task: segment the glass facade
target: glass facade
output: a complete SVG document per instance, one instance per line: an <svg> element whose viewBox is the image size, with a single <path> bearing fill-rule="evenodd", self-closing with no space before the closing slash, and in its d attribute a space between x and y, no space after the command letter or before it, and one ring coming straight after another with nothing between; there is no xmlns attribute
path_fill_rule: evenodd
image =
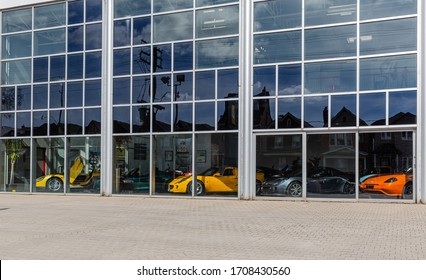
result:
<svg viewBox="0 0 426 280"><path fill-rule="evenodd" d="M418 202L416 155L422 144L415 142L423 124L417 117L421 98L420 62L421 15L418 1L334 0L198 0L194 1L132 0L76 0L57 1L1 11L0 82L1 109L0 114L0 192L41 192L160 196L259 198L278 197L295 200L350 200L401 199ZM112 18L105 17L112 8Z"/></svg>

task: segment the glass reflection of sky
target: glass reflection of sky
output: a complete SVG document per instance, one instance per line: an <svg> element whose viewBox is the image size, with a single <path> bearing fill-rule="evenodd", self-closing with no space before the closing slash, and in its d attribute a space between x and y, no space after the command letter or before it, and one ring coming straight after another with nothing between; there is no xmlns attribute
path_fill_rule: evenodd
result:
<svg viewBox="0 0 426 280"><path fill-rule="evenodd" d="M254 68L253 79L253 92L254 96L256 96L260 94L264 91L269 92L269 96L274 96L275 94L275 67L256 67L258 68Z"/></svg>
<svg viewBox="0 0 426 280"><path fill-rule="evenodd" d="M360 94L359 99L359 110L360 126L362 126L364 121L368 125L374 125L374 123L380 120L384 121L386 117L386 93L368 93L366 94Z"/></svg>
<svg viewBox="0 0 426 280"><path fill-rule="evenodd" d="M290 95L301 94L301 89L302 69L300 64L296 64L294 65L287 65L279 66L278 75L278 91L279 95Z"/></svg>
<svg viewBox="0 0 426 280"><path fill-rule="evenodd" d="M196 72L195 75L195 99L197 100L208 99L214 99L215 97L215 72L213 71L209 71L205 72Z"/></svg>
<svg viewBox="0 0 426 280"><path fill-rule="evenodd" d="M238 69L225 69L223 70L218 70L217 77L218 75L217 88L217 92L218 98L223 98L227 97L230 93L238 93L239 92L238 87L239 82L238 84L239 79L238 75L239 73Z"/></svg>
<svg viewBox="0 0 426 280"><path fill-rule="evenodd" d="M215 122L215 103L213 102L209 102L207 103L196 103L195 106L195 117L196 129L197 131L206 130L214 130Z"/></svg>
<svg viewBox="0 0 426 280"><path fill-rule="evenodd" d="M305 97L304 102L304 121L313 127L327 127L329 123L325 123L324 113L328 113L328 96L317 96L315 97Z"/></svg>

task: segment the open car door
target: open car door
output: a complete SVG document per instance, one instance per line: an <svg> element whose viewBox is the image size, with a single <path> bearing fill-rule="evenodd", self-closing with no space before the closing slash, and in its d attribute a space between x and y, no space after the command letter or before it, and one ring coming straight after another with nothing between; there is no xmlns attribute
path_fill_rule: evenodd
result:
<svg viewBox="0 0 426 280"><path fill-rule="evenodd" d="M76 158L73 165L71 166L70 171L70 183L72 184L80 174L83 169L84 166L82 158L80 156Z"/></svg>

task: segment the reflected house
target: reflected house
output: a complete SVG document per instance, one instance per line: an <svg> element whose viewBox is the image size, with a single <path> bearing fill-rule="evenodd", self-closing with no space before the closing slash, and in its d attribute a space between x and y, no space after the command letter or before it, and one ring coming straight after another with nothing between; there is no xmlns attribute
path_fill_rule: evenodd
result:
<svg viewBox="0 0 426 280"><path fill-rule="evenodd" d="M85 129L86 134L97 134L101 132L101 123L98 121L92 120L86 127L86 131Z"/></svg>
<svg viewBox="0 0 426 280"><path fill-rule="evenodd" d="M270 103L270 99L254 99L253 102L253 127L254 129L265 128L274 128L274 121L271 115ZM265 97L270 96L269 91L266 90L265 86L260 94L255 95L255 97Z"/></svg>
<svg viewBox="0 0 426 280"><path fill-rule="evenodd" d="M355 114L344 106L335 116L331 118L331 126L333 127L348 126L355 126L357 118ZM367 124L364 120L360 119L360 126L366 126Z"/></svg>
<svg viewBox="0 0 426 280"><path fill-rule="evenodd" d="M225 109L223 113L220 117L218 123L218 129L221 130L225 130L238 129L238 100L228 100L230 101L225 101ZM224 98L238 98L238 94L236 93L228 93L228 95Z"/></svg>
<svg viewBox="0 0 426 280"><path fill-rule="evenodd" d="M292 113L288 112L284 115L280 115L278 118L278 127L281 128L301 128L301 124L302 122L300 118L295 117ZM313 126L309 124L309 123L305 121L304 123L304 127L306 128L310 128Z"/></svg>

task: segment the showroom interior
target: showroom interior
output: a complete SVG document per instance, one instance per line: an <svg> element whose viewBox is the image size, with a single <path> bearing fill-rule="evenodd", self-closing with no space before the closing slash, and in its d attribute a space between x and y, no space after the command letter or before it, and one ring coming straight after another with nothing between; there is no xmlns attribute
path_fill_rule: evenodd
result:
<svg viewBox="0 0 426 280"><path fill-rule="evenodd" d="M426 199L425 124L424 120L425 40L425 3L417 0L146 0L73 0L63 1L41 0L3 0L0 4L0 98L0 194L77 194L113 196L212 198L307 201L312 200L424 203Z"/></svg>

